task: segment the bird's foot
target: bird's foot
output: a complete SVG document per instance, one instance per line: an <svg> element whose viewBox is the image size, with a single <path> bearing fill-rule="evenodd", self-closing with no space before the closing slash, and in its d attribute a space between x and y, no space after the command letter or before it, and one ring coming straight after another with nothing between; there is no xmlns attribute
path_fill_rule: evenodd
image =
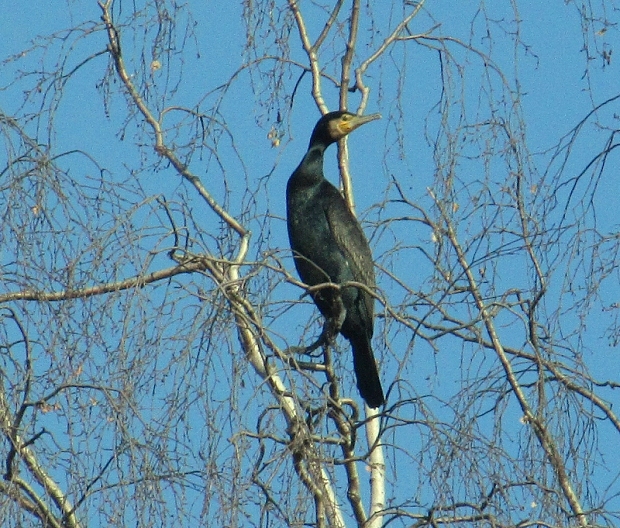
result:
<svg viewBox="0 0 620 528"><path fill-rule="evenodd" d="M313 357L318 357L322 354L319 352L314 352L318 349L328 343L325 334L325 329L319 337L315 342L305 347L301 346L299 347L290 347L288 350L293 353L307 355Z"/></svg>

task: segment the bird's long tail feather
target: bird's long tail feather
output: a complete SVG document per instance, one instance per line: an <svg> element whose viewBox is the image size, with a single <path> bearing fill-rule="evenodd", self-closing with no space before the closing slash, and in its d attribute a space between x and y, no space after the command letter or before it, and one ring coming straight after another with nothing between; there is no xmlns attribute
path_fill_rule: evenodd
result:
<svg viewBox="0 0 620 528"><path fill-rule="evenodd" d="M354 368L357 380L357 386L362 397L371 408L377 408L384 404L385 400L383 391L380 380L376 362L373 354L369 339L363 337L359 339L351 339L351 343L353 352Z"/></svg>

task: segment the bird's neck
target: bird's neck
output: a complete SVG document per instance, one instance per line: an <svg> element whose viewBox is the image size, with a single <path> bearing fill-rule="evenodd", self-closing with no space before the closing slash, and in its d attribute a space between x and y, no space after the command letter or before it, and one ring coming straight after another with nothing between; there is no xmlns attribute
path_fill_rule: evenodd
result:
<svg viewBox="0 0 620 528"><path fill-rule="evenodd" d="M323 172L323 166L324 154L326 147L324 144L320 143L319 144L311 145L294 174L294 178L307 184L319 183L324 179Z"/></svg>

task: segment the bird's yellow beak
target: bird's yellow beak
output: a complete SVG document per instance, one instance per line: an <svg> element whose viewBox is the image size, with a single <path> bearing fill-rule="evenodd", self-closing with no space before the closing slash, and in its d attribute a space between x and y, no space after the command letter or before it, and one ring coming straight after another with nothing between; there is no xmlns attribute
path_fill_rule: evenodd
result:
<svg viewBox="0 0 620 528"><path fill-rule="evenodd" d="M347 115L343 117L340 122L338 127L343 137L348 134L354 130L367 123L382 118L381 114L375 113L376 114L362 115Z"/></svg>

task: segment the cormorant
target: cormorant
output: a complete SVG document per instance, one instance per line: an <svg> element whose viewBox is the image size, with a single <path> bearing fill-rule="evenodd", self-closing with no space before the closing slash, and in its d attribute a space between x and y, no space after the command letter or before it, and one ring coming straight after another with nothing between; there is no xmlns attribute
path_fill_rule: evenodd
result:
<svg viewBox="0 0 620 528"><path fill-rule="evenodd" d="M288 233L296 267L301 280L312 287L329 282L340 284L353 281L364 284L372 290L375 286L374 265L369 245L360 225L337 188L326 180L323 173L323 161L326 148L365 123L380 118L379 114L360 116L343 110L325 114L317 123L312 134L308 150L300 164L289 178L286 191ZM346 287L339 291L334 288L322 288L312 293L313 300L332 328L332 332L339 331L351 343L358 388L362 397L371 408L377 408L385 402L377 367L371 347L373 328L374 298L365 290L354 287Z"/></svg>

